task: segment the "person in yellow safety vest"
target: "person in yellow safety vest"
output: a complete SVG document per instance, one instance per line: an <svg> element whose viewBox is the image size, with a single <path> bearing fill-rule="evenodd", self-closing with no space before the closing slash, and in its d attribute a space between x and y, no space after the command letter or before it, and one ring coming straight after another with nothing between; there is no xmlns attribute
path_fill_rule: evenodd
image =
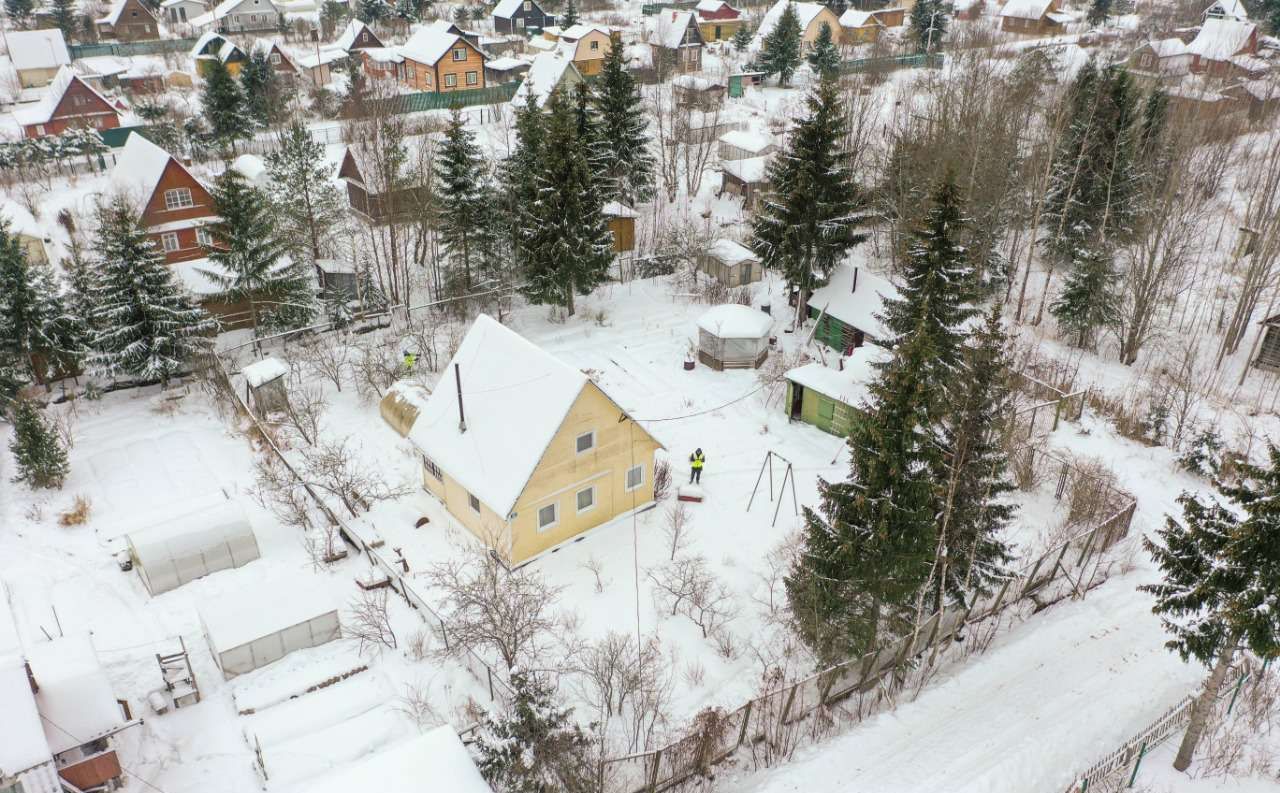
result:
<svg viewBox="0 0 1280 793"><path fill-rule="evenodd" d="M705 456L700 447L689 457L691 468L691 483L700 483L700 478L705 461Z"/></svg>
<svg viewBox="0 0 1280 793"><path fill-rule="evenodd" d="M412 374L416 360L416 354L410 351L404 351L404 367L407 374Z"/></svg>

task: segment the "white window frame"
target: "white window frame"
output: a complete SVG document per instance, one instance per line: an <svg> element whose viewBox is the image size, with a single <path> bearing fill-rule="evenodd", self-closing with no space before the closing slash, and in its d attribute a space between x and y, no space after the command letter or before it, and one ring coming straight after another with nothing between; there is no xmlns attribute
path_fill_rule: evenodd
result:
<svg viewBox="0 0 1280 793"><path fill-rule="evenodd" d="M278 65L281 63L281 58L280 53L272 51L269 58L271 64Z"/></svg>
<svg viewBox="0 0 1280 793"><path fill-rule="evenodd" d="M456 62L463 62L467 60L467 49L464 47L457 47L452 50L452 59Z"/></svg>
<svg viewBox="0 0 1280 793"><path fill-rule="evenodd" d="M631 492L644 486L645 482L645 468L643 463L627 468L624 474L624 484L625 492ZM639 477L638 482L634 485L630 484L631 474L638 471Z"/></svg>
<svg viewBox="0 0 1280 793"><path fill-rule="evenodd" d="M444 87L453 88L457 86L457 73L445 73Z"/></svg>
<svg viewBox="0 0 1280 793"><path fill-rule="evenodd" d="M166 190L164 194L165 207L166 211L170 211L188 208L195 206L194 201L190 188L186 187L179 187Z"/></svg>
<svg viewBox="0 0 1280 793"><path fill-rule="evenodd" d="M480 503L479 499L468 491L468 503L471 510L477 514L481 514Z"/></svg>
<svg viewBox="0 0 1280 793"><path fill-rule="evenodd" d="M575 450L576 454L583 454L596 450L596 434L595 430L590 430L576 436L575 441ZM585 437L590 437L590 444L585 449L580 446L580 441Z"/></svg>
<svg viewBox="0 0 1280 793"><path fill-rule="evenodd" d="M465 81L466 85L478 85L478 71L467 71Z"/></svg>
<svg viewBox="0 0 1280 793"><path fill-rule="evenodd" d="M591 485L575 492L574 496L575 502L575 508L578 515L586 513L596 508L598 504L597 489L595 485ZM584 508L579 506L580 503L579 498L580 495L588 492L591 494L591 504Z"/></svg>
<svg viewBox="0 0 1280 793"><path fill-rule="evenodd" d="M209 231L205 228L201 227L196 229L195 233L197 243L203 246L210 247L213 245L213 238Z"/></svg>
<svg viewBox="0 0 1280 793"><path fill-rule="evenodd" d="M592 40L589 44L589 49L592 51L599 51L599 41Z"/></svg>
<svg viewBox="0 0 1280 793"><path fill-rule="evenodd" d="M162 248L166 253L180 250L181 244L177 232L165 232L161 234L161 242Z"/></svg>
<svg viewBox="0 0 1280 793"><path fill-rule="evenodd" d="M541 533L559 526L560 511L558 501L543 505L536 510L535 515L535 521L537 524L537 531ZM554 516L551 522L544 524L542 522L542 511L550 506Z"/></svg>
<svg viewBox="0 0 1280 793"><path fill-rule="evenodd" d="M37 135L42 136L46 135L46 129L44 123L35 125Z"/></svg>

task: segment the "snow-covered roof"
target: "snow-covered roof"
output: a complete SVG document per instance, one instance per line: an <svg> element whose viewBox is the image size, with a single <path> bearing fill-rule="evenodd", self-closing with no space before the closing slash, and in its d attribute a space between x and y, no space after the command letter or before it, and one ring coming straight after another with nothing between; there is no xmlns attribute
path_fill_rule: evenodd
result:
<svg viewBox="0 0 1280 793"><path fill-rule="evenodd" d="M1233 19L1241 21L1248 21L1248 14L1241 0L1217 0L1205 10L1204 15L1211 18L1215 17Z"/></svg>
<svg viewBox="0 0 1280 793"><path fill-rule="evenodd" d="M115 0L106 16L94 20L98 23L103 24L116 25L127 1L128 0ZM150 10L146 8L145 2L142 7L147 14L151 14Z"/></svg>
<svg viewBox="0 0 1280 793"><path fill-rule="evenodd" d="M132 65L130 59L122 57L110 56L92 56L76 59L71 66L79 75L87 77L96 77L117 76L128 72Z"/></svg>
<svg viewBox="0 0 1280 793"><path fill-rule="evenodd" d="M523 0L501 0L494 8L492 12L492 16L505 19L511 19L520 8L522 4Z"/></svg>
<svg viewBox="0 0 1280 793"><path fill-rule="evenodd" d="M527 47L537 50L546 51L551 51L559 49L561 43L549 39L538 37L533 37L526 44Z"/></svg>
<svg viewBox="0 0 1280 793"><path fill-rule="evenodd" d="M758 256L750 249L733 240L721 238L712 242L707 249L707 254L713 257L726 266L735 267L746 261L758 261Z"/></svg>
<svg viewBox="0 0 1280 793"><path fill-rule="evenodd" d="M352 19L335 42L335 46L343 50L350 50L355 43L361 32L367 29L365 23L357 19Z"/></svg>
<svg viewBox="0 0 1280 793"><path fill-rule="evenodd" d="M220 294L224 288L207 273L211 271L219 271L221 267L206 257L190 260L175 263L169 266L169 270L174 274L180 284L195 296L203 297Z"/></svg>
<svg viewBox="0 0 1280 793"><path fill-rule="evenodd" d="M578 72L571 59L564 57L558 53L546 52L535 55L529 70L511 100L512 105L519 107L526 105L531 98L540 105L544 104L565 78L567 72Z"/></svg>
<svg viewBox="0 0 1280 793"><path fill-rule="evenodd" d="M493 793L480 774L469 752L450 725L442 725L414 738L408 739L339 769L296 789L293 793L345 793L377 790L386 793L408 793L412 791L433 790L443 793Z"/></svg>
<svg viewBox="0 0 1280 793"><path fill-rule="evenodd" d="M173 158L169 153L136 131L130 133L118 156L110 175L110 182L112 187L132 198L148 201L154 192L166 167Z"/></svg>
<svg viewBox="0 0 1280 793"><path fill-rule="evenodd" d="M400 54L417 62L432 65L438 62L457 43L464 40L459 36L435 27L424 27L415 32L399 49Z"/></svg>
<svg viewBox="0 0 1280 793"><path fill-rule="evenodd" d="M1165 39L1148 41L1147 44L1157 57L1163 58L1187 55L1191 54L1185 42L1177 38L1167 38Z"/></svg>
<svg viewBox="0 0 1280 793"><path fill-rule="evenodd" d="M194 58L198 56L211 42L218 41L226 41L225 37L215 32L207 31L200 36L189 52L190 56Z"/></svg>
<svg viewBox="0 0 1280 793"><path fill-rule="evenodd" d="M5 715L0 721L0 779L51 761L51 752L40 719L21 653L0 654L0 711ZM0 601L0 613L8 607Z"/></svg>
<svg viewBox="0 0 1280 793"><path fill-rule="evenodd" d="M768 163L768 157L754 157L738 160L726 160L721 163L722 170L746 183L756 183L763 182L766 178Z"/></svg>
<svg viewBox="0 0 1280 793"><path fill-rule="evenodd" d="M31 106L15 109L14 115L22 125L42 124L48 122L52 117L63 97L72 84L78 82L109 106L115 106L90 85L82 80L69 65L62 65L38 102Z"/></svg>
<svg viewBox="0 0 1280 793"><path fill-rule="evenodd" d="M1211 61L1225 61L1238 54L1247 47L1250 38L1256 30L1254 23L1238 21L1234 19L1208 18L1204 22L1195 38L1187 46L1189 52Z"/></svg>
<svg viewBox="0 0 1280 793"><path fill-rule="evenodd" d="M700 316L696 322L699 328L721 339L760 339L768 336L773 324L772 318L764 312L747 306L735 304L724 304L712 308Z"/></svg>
<svg viewBox="0 0 1280 793"><path fill-rule="evenodd" d="M1237 68L1250 74L1250 76L1259 76L1269 71L1272 67L1271 63L1263 59L1250 55L1238 55L1229 59L1230 63Z"/></svg>
<svg viewBox="0 0 1280 793"><path fill-rule="evenodd" d="M831 275L828 284L815 290L809 300L809 305L830 315L838 320L861 330L875 338L881 338L887 334L878 316L883 310L883 303L886 298L897 298L899 293L896 287L884 277L874 274L864 267L846 266L838 267Z"/></svg>
<svg viewBox="0 0 1280 793"><path fill-rule="evenodd" d="M860 407L869 397L868 387L874 380L877 373L873 364L887 361L892 355L891 351L875 345L867 344L854 349L853 354L844 360L844 371L827 367L817 361L788 371L785 376L793 382L853 407Z"/></svg>
<svg viewBox="0 0 1280 793"><path fill-rule="evenodd" d="M766 151L774 142L765 134L743 130L732 130L719 136L718 141L727 145L757 154Z"/></svg>
<svg viewBox="0 0 1280 793"><path fill-rule="evenodd" d="M62 33L58 28L32 31L9 31L6 36L9 55L14 68L19 71L35 69L50 69L71 63L71 58Z"/></svg>
<svg viewBox="0 0 1280 793"><path fill-rule="evenodd" d="M7 223L10 233L43 239L44 231L31 213L24 207L9 199L2 199L0 203L0 220ZM3 642L0 642L0 653L3 653ZM0 604L0 611L4 606Z"/></svg>
<svg viewBox="0 0 1280 793"><path fill-rule="evenodd" d="M560 32L560 38L567 40L575 41L594 31L600 32L607 36L609 35L609 29L606 25L586 23L578 23Z"/></svg>
<svg viewBox="0 0 1280 793"><path fill-rule="evenodd" d="M625 218L636 218L640 215L632 208L625 205L618 201L609 201L602 208L602 213L608 217Z"/></svg>
<svg viewBox="0 0 1280 793"><path fill-rule="evenodd" d="M333 47L322 47L318 53L312 51L301 54L295 59L295 63L302 68L311 69L320 65L332 63L348 56L346 51Z"/></svg>
<svg viewBox="0 0 1280 793"><path fill-rule="evenodd" d="M483 313L473 323L408 435L411 441L463 487L501 517L510 514L550 442L588 380L583 373L561 361ZM466 432L460 430L455 366L459 368L466 422Z"/></svg>
<svg viewBox="0 0 1280 793"><path fill-rule="evenodd" d="M696 11L706 13L713 13L718 11L723 7L729 4L723 0L699 0L694 7Z"/></svg>
<svg viewBox="0 0 1280 793"><path fill-rule="evenodd" d="M206 635L215 652L221 653L336 611L337 605L330 590L313 576L298 574L290 577L273 576L270 580L260 580L224 591L217 597L203 600L198 607Z"/></svg>
<svg viewBox="0 0 1280 793"><path fill-rule="evenodd" d="M364 48L358 51L375 63L401 63L404 59L403 55L394 47L376 47L374 48ZM486 67L490 65L486 62Z"/></svg>
<svg viewBox="0 0 1280 793"><path fill-rule="evenodd" d="M695 91L705 91L719 87L723 88L723 84L714 81L707 78L701 77L691 74L683 74L677 76L671 80L672 86Z"/></svg>
<svg viewBox="0 0 1280 793"><path fill-rule="evenodd" d="M763 17L756 34L756 39L761 40L770 34L781 18L789 0L778 0ZM815 19L827 8L822 4L807 2L791 2L799 21L801 32L806 31Z"/></svg>
<svg viewBox="0 0 1280 793"><path fill-rule="evenodd" d="M509 71L517 69L530 67L531 62L508 56L503 56L486 61L485 67L489 70L494 71Z"/></svg>
<svg viewBox="0 0 1280 793"><path fill-rule="evenodd" d="M27 649L27 659L39 689L35 698L50 751L56 755L111 733L123 725L125 721L109 681L87 634L67 636L31 646Z"/></svg>
<svg viewBox="0 0 1280 793"><path fill-rule="evenodd" d="M242 370L242 374L250 388L257 388L264 384L288 374L288 366L278 358L270 356L246 366Z"/></svg>
<svg viewBox="0 0 1280 793"><path fill-rule="evenodd" d="M872 11L861 11L856 9L850 8L843 13L839 18L839 23L842 27L849 28L859 28L867 26L872 26L881 24Z"/></svg>
<svg viewBox="0 0 1280 793"><path fill-rule="evenodd" d="M653 27L648 36L648 42L652 45L670 49L676 49L682 46L700 46L702 41L684 45L684 37L690 25L697 26L693 13L688 11L676 12L668 12L664 11L657 16Z"/></svg>
<svg viewBox="0 0 1280 793"><path fill-rule="evenodd" d="M1000 9L999 16L1025 19L1038 20L1049 13L1053 4L1053 0L1010 0Z"/></svg>
<svg viewBox="0 0 1280 793"><path fill-rule="evenodd" d="M255 185L260 183L267 169L266 163L260 156L247 153L238 156L232 163L231 168L241 174L247 180Z"/></svg>

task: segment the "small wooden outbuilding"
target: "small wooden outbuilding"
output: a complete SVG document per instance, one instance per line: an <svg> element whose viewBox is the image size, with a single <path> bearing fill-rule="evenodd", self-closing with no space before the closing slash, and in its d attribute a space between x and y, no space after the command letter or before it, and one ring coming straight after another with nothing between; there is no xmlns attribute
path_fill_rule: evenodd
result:
<svg viewBox="0 0 1280 793"><path fill-rule="evenodd" d="M283 362L273 356L243 367L242 373L246 381L246 394L248 403L258 416L263 417L272 412L287 410L289 405L285 376L289 369Z"/></svg>
<svg viewBox="0 0 1280 793"><path fill-rule="evenodd" d="M705 252L698 257L698 269L719 281L726 286L738 286L760 281L763 274L759 259L754 252L737 242L729 239L722 238L716 240L708 246Z"/></svg>
<svg viewBox="0 0 1280 793"><path fill-rule="evenodd" d="M737 368L759 368L768 356L772 319L768 314L745 305L725 304L711 309L698 318L699 335L698 358L703 364L719 371Z"/></svg>
<svg viewBox="0 0 1280 793"><path fill-rule="evenodd" d="M754 157L746 159L726 161L722 163L722 186L719 195L726 193L743 197L745 209L753 210L760 194L767 185L767 175L768 157Z"/></svg>
<svg viewBox="0 0 1280 793"><path fill-rule="evenodd" d="M602 211L609 219L609 226L613 239L613 252L618 253L635 250L635 221L638 215L635 210L617 201L611 201L604 206Z"/></svg>

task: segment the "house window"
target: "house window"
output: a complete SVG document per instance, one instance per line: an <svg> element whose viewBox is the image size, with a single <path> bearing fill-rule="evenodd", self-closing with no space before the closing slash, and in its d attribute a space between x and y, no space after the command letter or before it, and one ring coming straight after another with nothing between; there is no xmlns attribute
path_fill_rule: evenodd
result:
<svg viewBox="0 0 1280 793"><path fill-rule="evenodd" d="M592 430L578 435L576 439L576 452L580 454L591 450L595 448L595 432Z"/></svg>
<svg viewBox="0 0 1280 793"><path fill-rule="evenodd" d="M35 127L37 135L42 136L46 134L46 130L44 124L39 124Z"/></svg>
<svg viewBox="0 0 1280 793"><path fill-rule="evenodd" d="M180 246L179 238L177 232L166 232L161 235L162 248L166 252L173 252L178 250Z"/></svg>
<svg viewBox="0 0 1280 793"><path fill-rule="evenodd" d="M166 190L164 194L166 210L173 210L192 207L194 203L191 191L188 187L183 187Z"/></svg>
<svg viewBox="0 0 1280 793"><path fill-rule="evenodd" d="M537 513L538 531L542 532L555 527L558 523L558 503L552 503L539 508Z"/></svg>
<svg viewBox="0 0 1280 793"><path fill-rule="evenodd" d="M275 65L279 65L281 62L281 55L277 52L272 52L270 55L270 62Z"/></svg>
<svg viewBox="0 0 1280 793"><path fill-rule="evenodd" d="M577 512L580 514L588 511L594 508L596 504L596 498L595 487L592 486L577 492L576 499Z"/></svg>
<svg viewBox="0 0 1280 793"><path fill-rule="evenodd" d="M478 85L478 73L475 71L468 71L466 74L466 85Z"/></svg>
<svg viewBox="0 0 1280 793"><path fill-rule="evenodd" d="M72 102L73 106L84 106L88 101L87 97L82 95L74 95L72 98Z"/></svg>
<svg viewBox="0 0 1280 793"><path fill-rule="evenodd" d="M627 469L625 476L625 490L628 492L638 489L644 484L644 465L640 464Z"/></svg>
<svg viewBox="0 0 1280 793"><path fill-rule="evenodd" d="M438 481L443 481L442 473L441 470L435 462L423 454L423 462L424 468L432 477Z"/></svg>
<svg viewBox="0 0 1280 793"><path fill-rule="evenodd" d="M445 87L456 87L457 83L457 74L445 74Z"/></svg>
<svg viewBox="0 0 1280 793"><path fill-rule="evenodd" d="M461 47L453 49L452 53L453 61L465 61L467 58L467 52L465 48Z"/></svg>
<svg viewBox="0 0 1280 793"><path fill-rule="evenodd" d="M472 510L478 514L479 514L481 510L479 499L475 495L468 493L469 505Z"/></svg>
<svg viewBox="0 0 1280 793"><path fill-rule="evenodd" d="M599 49L599 41L591 41L589 48L590 50L595 51Z"/></svg>
<svg viewBox="0 0 1280 793"><path fill-rule="evenodd" d="M202 246L209 247L213 245L213 240L209 231L203 228L197 228L195 234L197 243Z"/></svg>
<svg viewBox="0 0 1280 793"><path fill-rule="evenodd" d="M526 13L532 11L532 3L530 0L526 0L523 4L523 9Z"/></svg>

